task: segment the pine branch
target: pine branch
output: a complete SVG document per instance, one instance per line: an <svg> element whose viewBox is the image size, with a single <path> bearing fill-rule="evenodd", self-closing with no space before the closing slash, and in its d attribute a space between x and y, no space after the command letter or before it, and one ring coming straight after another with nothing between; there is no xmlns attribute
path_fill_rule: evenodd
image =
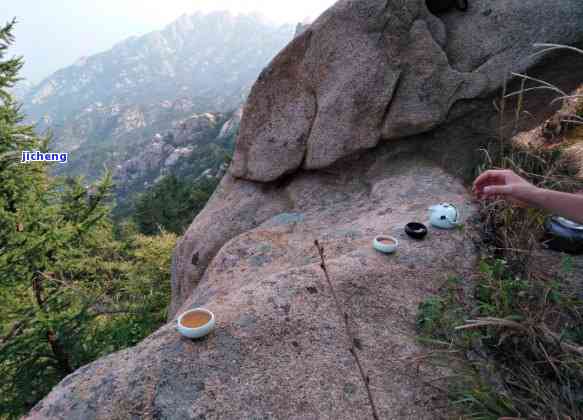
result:
<svg viewBox="0 0 583 420"><path fill-rule="evenodd" d="M88 311L89 315L95 317L109 315L127 315L136 314L139 313L133 310L129 307L122 307L108 306L101 303L97 303L90 307Z"/></svg>
<svg viewBox="0 0 583 420"><path fill-rule="evenodd" d="M23 314L23 319L15 323L10 330L4 337L0 337L0 353L8 346L10 341L16 337L20 335L27 326L29 320L34 316L35 311L36 310L32 309ZM59 295L59 292L54 292L44 299L42 308L46 313L46 307L53 299Z"/></svg>
<svg viewBox="0 0 583 420"><path fill-rule="evenodd" d="M25 326L25 322L23 319L22 321L16 322L12 327L8 334L3 337L0 338L0 352L1 354L5 347L7 347L10 341L13 337L17 336L24 327Z"/></svg>
<svg viewBox="0 0 583 420"><path fill-rule="evenodd" d="M69 374L73 372L71 365L69 356L59 341L56 333L49 327L46 334L47 340L61 370L65 374ZM38 307L45 312L48 312L45 305L46 301L43 296L43 286L41 277L37 275L33 279L33 287L34 293Z"/></svg>
<svg viewBox="0 0 583 420"><path fill-rule="evenodd" d="M354 358L358 368L362 380L364 384L372 411L373 419L378 420L379 418L373 396L370 387L370 378L366 374L358 354L357 350L361 347L360 340L356 338L350 326L350 321L349 314L343 310L332 283L330 279L326 263L324 248L316 239L315 244L322 262L320 265L332 294L335 305L340 316L344 323L345 328L348 341L348 349Z"/></svg>

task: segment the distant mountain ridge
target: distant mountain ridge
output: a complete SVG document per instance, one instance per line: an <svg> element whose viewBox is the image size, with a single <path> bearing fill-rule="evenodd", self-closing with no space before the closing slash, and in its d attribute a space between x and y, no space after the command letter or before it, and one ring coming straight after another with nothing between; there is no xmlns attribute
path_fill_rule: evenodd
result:
<svg viewBox="0 0 583 420"><path fill-rule="evenodd" d="M171 128L173 123L196 113L229 112L239 107L263 67L293 38L294 25L272 26L255 15L233 15L227 12L215 12L208 14L184 15L163 29L140 37L129 38L103 53L80 59L73 65L58 71L30 90L23 99L24 110L30 120L37 122L39 130L50 128L54 138L53 147L66 151L73 151L93 145L102 147L122 143L126 146L147 141L157 133Z"/></svg>

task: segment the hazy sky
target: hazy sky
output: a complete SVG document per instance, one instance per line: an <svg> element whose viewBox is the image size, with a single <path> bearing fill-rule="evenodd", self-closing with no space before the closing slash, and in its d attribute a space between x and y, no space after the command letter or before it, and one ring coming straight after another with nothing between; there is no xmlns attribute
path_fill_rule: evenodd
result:
<svg viewBox="0 0 583 420"><path fill-rule="evenodd" d="M26 63L21 75L36 83L56 70L71 64L80 57L94 54L108 49L116 43L132 35L139 35L162 28L184 13L191 14L197 11L228 10L237 13L258 12L279 23L295 23L307 17L315 18L336 0L97 0L20 0L16 1L0 0L0 24L14 17L20 22L16 29L16 45L8 54L24 55Z"/></svg>

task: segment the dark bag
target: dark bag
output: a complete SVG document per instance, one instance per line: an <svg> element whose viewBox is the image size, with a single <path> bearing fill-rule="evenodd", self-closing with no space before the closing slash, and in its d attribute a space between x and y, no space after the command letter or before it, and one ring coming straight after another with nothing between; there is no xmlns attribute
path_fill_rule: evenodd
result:
<svg viewBox="0 0 583 420"><path fill-rule="evenodd" d="M468 8L468 0L427 0L426 3L427 7L431 13L436 14L446 12L454 8L456 8L461 11L466 11Z"/></svg>
<svg viewBox="0 0 583 420"><path fill-rule="evenodd" d="M578 224L566 219L555 216L545 219L545 233L543 245L546 248L562 252L573 255L579 255L583 254L583 225Z"/></svg>

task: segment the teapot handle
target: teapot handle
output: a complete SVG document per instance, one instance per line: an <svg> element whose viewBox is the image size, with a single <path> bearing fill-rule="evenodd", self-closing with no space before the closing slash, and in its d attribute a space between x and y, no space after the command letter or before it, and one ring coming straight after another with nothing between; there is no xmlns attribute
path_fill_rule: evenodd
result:
<svg viewBox="0 0 583 420"><path fill-rule="evenodd" d="M456 210L457 214L457 220L453 220L449 217L447 217L448 222L452 224L453 225L458 226L462 224L461 219L462 221L462 213L460 209L456 206L454 206Z"/></svg>

